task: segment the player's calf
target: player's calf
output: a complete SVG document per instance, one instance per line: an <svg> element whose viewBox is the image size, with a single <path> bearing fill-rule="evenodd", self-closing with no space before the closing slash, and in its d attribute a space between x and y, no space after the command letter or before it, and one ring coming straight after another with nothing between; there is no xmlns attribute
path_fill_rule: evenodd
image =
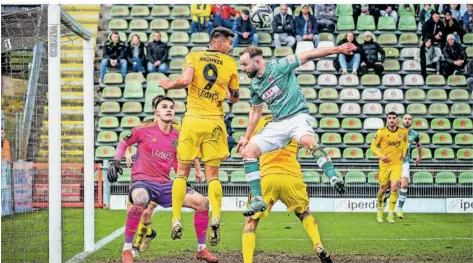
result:
<svg viewBox="0 0 473 263"><path fill-rule="evenodd" d="M258 212L264 212L268 206L264 202L262 197L261 182L261 176L259 166L258 159L254 158L245 158L244 163L245 173L247 177L251 192L252 198L248 207L243 214L245 216L251 216Z"/></svg>
<svg viewBox="0 0 473 263"><path fill-rule="evenodd" d="M253 261L253 257L255 246L256 241L256 237L255 233L259 220L260 219L253 219L249 217L245 220L245 224L242 236L242 251L244 263L252 263Z"/></svg>

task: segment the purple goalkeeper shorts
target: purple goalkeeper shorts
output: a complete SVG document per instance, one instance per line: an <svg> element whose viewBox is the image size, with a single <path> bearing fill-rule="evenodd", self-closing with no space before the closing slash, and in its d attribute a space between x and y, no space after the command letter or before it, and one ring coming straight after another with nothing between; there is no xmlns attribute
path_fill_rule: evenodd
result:
<svg viewBox="0 0 473 263"><path fill-rule="evenodd" d="M133 202L131 194L134 189L142 188L146 190L150 198L150 202L152 202L165 208L172 207L172 189L173 181L168 182L159 184L155 182L149 181L136 181L131 184L129 195L129 199L132 204ZM188 193L194 191L188 184L186 191Z"/></svg>

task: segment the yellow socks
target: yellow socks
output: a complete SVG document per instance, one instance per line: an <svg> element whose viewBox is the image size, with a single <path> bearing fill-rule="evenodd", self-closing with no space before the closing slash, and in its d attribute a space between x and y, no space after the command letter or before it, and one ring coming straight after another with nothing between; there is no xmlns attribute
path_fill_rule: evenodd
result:
<svg viewBox="0 0 473 263"><path fill-rule="evenodd" d="M302 223L304 227L304 229L311 239L314 247L318 245L322 247L323 247L322 243L321 242L319 233L318 226L316 219L311 215L307 216L302 220Z"/></svg>
<svg viewBox="0 0 473 263"><path fill-rule="evenodd" d="M389 213L393 213L393 212L395 208L396 204L399 194L398 192L391 192L391 194L389 200Z"/></svg>
<svg viewBox="0 0 473 263"><path fill-rule="evenodd" d="M253 261L253 256L255 247L256 237L255 233L253 232L249 232L247 233L243 233L242 238L242 246L244 263L252 263Z"/></svg>
<svg viewBox="0 0 473 263"><path fill-rule="evenodd" d="M383 208L384 193L383 195L380 190L379 190L377 194L377 200L378 206L378 210L382 210Z"/></svg>
<svg viewBox="0 0 473 263"><path fill-rule="evenodd" d="M222 186L220 180L216 179L212 179L208 184L208 195L210 203L212 210L212 219L213 217L217 217L220 219L222 200Z"/></svg>
<svg viewBox="0 0 473 263"><path fill-rule="evenodd" d="M177 220L181 221L181 212L185 197L186 193L187 183L187 179L183 177L179 176L177 176L174 180L172 188L172 206L173 216L172 223L174 224L175 220Z"/></svg>

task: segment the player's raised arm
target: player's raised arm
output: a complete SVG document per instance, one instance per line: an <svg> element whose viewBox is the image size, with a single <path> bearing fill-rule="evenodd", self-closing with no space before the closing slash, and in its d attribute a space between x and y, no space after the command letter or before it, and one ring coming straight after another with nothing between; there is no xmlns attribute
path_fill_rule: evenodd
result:
<svg viewBox="0 0 473 263"><path fill-rule="evenodd" d="M194 68L190 67L186 67L183 71L182 73L176 80L172 81L165 77L160 80L160 82L159 86L164 89L166 90L173 89L187 88L188 85L192 82L194 74Z"/></svg>
<svg viewBox="0 0 473 263"><path fill-rule="evenodd" d="M345 44L338 46L335 47L317 48L307 51L303 52L298 55L299 56L299 60L301 65L304 64L309 61L313 60L317 58L323 57L335 54L349 54L355 51L357 48L354 44L350 43L345 43Z"/></svg>

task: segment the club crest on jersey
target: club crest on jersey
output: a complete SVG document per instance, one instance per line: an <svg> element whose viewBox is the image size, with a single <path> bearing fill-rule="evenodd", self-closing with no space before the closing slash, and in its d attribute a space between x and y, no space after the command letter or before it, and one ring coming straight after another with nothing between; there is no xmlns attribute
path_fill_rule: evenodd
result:
<svg viewBox="0 0 473 263"><path fill-rule="evenodd" d="M212 132L212 136L213 138L217 138L221 137L221 135L223 132L221 127L215 127Z"/></svg>
<svg viewBox="0 0 473 263"><path fill-rule="evenodd" d="M400 139L404 136L400 133L398 135L399 140Z"/></svg>

